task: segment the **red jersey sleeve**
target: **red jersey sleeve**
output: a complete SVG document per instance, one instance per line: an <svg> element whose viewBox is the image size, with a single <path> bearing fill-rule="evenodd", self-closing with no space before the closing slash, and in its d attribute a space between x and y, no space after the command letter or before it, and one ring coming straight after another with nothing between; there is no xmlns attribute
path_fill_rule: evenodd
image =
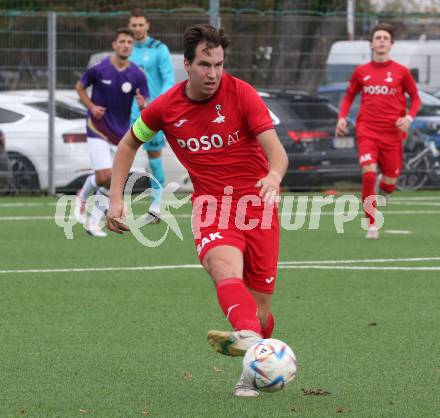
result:
<svg viewBox="0 0 440 418"><path fill-rule="evenodd" d="M258 94L254 88L247 83L243 83L240 87L240 105L244 116L246 117L249 131L254 137L265 131L274 128L273 123L266 105L263 100Z"/></svg>
<svg viewBox="0 0 440 418"><path fill-rule="evenodd" d="M350 81L349 85L340 107L339 118L346 118L349 113L352 104L355 97L362 89L362 85L359 81L359 73L357 68L352 75Z"/></svg>
<svg viewBox="0 0 440 418"><path fill-rule="evenodd" d="M403 87L405 92L410 96L410 100L411 104L408 113L408 115L414 118L420 109L421 105L421 101L418 93L418 89L416 84L409 70L405 68L405 71L403 79Z"/></svg>
<svg viewBox="0 0 440 418"><path fill-rule="evenodd" d="M155 133L161 129L162 123L162 106L156 103L162 100L156 100L150 104L142 111L140 116L133 124L130 129L132 134L135 139L142 143L147 142L153 137Z"/></svg>
<svg viewBox="0 0 440 418"><path fill-rule="evenodd" d="M162 129L162 112L163 108L162 104L163 100L157 99L147 105L147 107L141 111L141 116L142 120L148 127L150 129L157 132Z"/></svg>

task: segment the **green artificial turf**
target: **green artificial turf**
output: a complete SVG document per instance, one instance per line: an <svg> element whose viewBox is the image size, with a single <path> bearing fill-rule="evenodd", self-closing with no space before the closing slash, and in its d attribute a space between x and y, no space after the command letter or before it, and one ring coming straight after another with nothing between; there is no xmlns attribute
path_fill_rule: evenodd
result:
<svg viewBox="0 0 440 418"><path fill-rule="evenodd" d="M246 399L235 399L231 391L241 372L241 359L224 357L211 351L206 341L207 329L230 329L218 306L214 289L207 274L199 267L191 235L188 204L175 212L183 235L183 242L171 231L163 244L155 248L144 247L130 234L97 239L86 235L79 224L74 227L72 240L65 239L63 230L53 222L56 199L40 197L0 198L0 417L272 417L298 417L323 418L337 416L366 417L440 417L440 301L440 192L424 192L411 194L396 194L384 210L385 222L379 241L365 241L359 217L345 225L343 234L336 233L330 206L326 207L317 230L308 230L309 214L304 227L295 231L281 231L280 265L273 305L277 325L273 336L290 344L297 356L299 369L297 377L283 392ZM143 233L151 239L160 237L168 227L163 223L142 228ZM143 205L135 205L135 213L141 213ZM157 266L175 266L166 270Z"/></svg>

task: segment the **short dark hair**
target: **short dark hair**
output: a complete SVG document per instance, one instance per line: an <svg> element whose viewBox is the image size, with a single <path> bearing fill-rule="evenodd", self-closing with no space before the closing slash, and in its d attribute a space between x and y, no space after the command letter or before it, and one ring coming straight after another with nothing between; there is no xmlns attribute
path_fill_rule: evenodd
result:
<svg viewBox="0 0 440 418"><path fill-rule="evenodd" d="M150 20L148 16L144 11L144 10L140 8L135 8L137 9L132 10L130 15L130 19L132 17L141 17L145 18L148 23Z"/></svg>
<svg viewBox="0 0 440 418"><path fill-rule="evenodd" d="M134 35L133 31L128 28L118 28L115 33L113 40L113 42L117 40L119 36L119 35L124 34L129 36L133 38L134 40Z"/></svg>
<svg viewBox="0 0 440 418"><path fill-rule="evenodd" d="M229 43L229 39L226 37L222 28L218 29L208 24L197 24L186 28L184 35L184 58L188 60L190 63L194 60L196 47L200 43L205 42L209 49L221 46L225 51Z"/></svg>
<svg viewBox="0 0 440 418"><path fill-rule="evenodd" d="M389 33L391 38L391 42L394 42L395 30L394 26L390 24L386 23L379 23L373 27L370 33L370 42L372 42L374 35L377 31L381 31L381 30Z"/></svg>

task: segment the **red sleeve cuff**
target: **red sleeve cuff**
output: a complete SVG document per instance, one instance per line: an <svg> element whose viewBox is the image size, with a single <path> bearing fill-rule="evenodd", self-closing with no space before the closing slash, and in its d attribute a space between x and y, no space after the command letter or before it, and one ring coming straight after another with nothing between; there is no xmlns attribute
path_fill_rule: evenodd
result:
<svg viewBox="0 0 440 418"><path fill-rule="evenodd" d="M268 130L274 129L274 127L272 123L270 123L257 128L258 129L253 130L252 132L254 136L257 136L263 132L267 131Z"/></svg>

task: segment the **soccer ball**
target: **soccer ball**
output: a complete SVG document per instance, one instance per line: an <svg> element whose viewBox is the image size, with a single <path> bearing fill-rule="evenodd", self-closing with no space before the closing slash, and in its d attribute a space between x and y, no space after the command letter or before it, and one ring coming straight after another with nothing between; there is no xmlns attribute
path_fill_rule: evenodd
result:
<svg viewBox="0 0 440 418"><path fill-rule="evenodd" d="M256 389L267 392L275 392L281 390L290 382L294 379L297 370L296 357L292 349L285 343L276 339L262 339L249 348L246 353L243 360L243 376L246 382L252 385Z"/></svg>

